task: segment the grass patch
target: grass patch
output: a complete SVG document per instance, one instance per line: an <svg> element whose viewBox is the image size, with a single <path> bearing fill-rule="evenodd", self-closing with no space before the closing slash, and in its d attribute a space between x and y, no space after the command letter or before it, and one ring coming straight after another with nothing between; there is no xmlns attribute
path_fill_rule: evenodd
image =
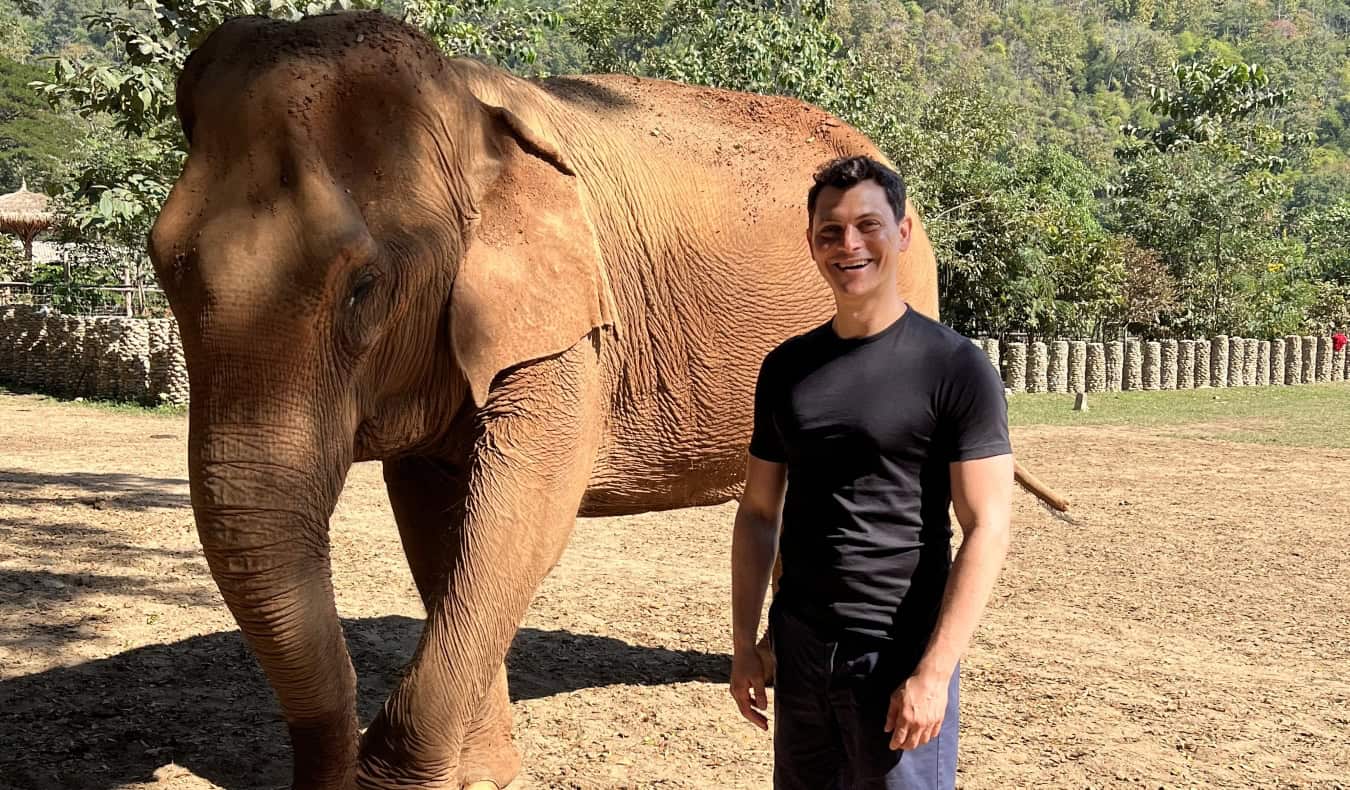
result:
<svg viewBox="0 0 1350 790"><path fill-rule="evenodd" d="M1013 427L1045 425L1065 426L1116 425L1175 430L1187 437L1251 443L1311 447L1350 448L1350 382L1289 387L1249 387L1169 391L1094 393L1089 396L1089 412L1073 412L1074 395L1042 393L1013 395L1009 400L1009 420ZM59 398L40 392L0 385L0 395L22 396L42 403L97 409L113 413L138 414L178 418L187 415L187 407L174 405L146 406L137 403L100 400Z"/></svg>
<svg viewBox="0 0 1350 790"><path fill-rule="evenodd" d="M1253 387L1144 392L1095 393L1088 395L1089 412L1073 412L1074 395L1053 394L1014 394L1009 400L1009 418L1012 426L1055 425L1126 425L1150 428L1196 427L1184 433L1190 437L1293 446L1350 448L1350 384L1339 383L1288 387Z"/></svg>
<svg viewBox="0 0 1350 790"><path fill-rule="evenodd" d="M40 391L14 387L10 385L0 385L0 395L21 397L45 404L89 408L115 413L128 414L139 414L170 417L181 417L187 414L187 406L166 404L154 406L147 406L134 402L56 397Z"/></svg>

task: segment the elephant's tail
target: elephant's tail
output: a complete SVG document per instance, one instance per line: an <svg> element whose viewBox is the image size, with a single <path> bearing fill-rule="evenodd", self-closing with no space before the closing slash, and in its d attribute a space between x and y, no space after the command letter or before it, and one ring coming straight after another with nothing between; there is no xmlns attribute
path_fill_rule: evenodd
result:
<svg viewBox="0 0 1350 790"><path fill-rule="evenodd" d="M1026 490L1034 495L1052 509L1059 512L1068 512L1069 502L1025 469L1020 463L1015 462L1015 480Z"/></svg>

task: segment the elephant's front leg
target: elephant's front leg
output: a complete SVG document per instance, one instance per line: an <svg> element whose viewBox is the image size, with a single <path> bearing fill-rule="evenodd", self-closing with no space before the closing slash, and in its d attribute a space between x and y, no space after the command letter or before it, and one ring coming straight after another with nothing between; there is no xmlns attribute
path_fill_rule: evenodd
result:
<svg viewBox="0 0 1350 790"><path fill-rule="evenodd" d="M409 670L364 736L357 780L361 787L455 787L461 780L460 752L498 677L509 645L537 587L564 549L592 468L601 429L599 378L594 348L586 342L559 356L519 368L502 378L478 414L462 528L454 538L446 581L430 602L426 626Z"/></svg>
<svg viewBox="0 0 1350 790"><path fill-rule="evenodd" d="M406 557L421 597L428 612L433 610L438 599L447 592L452 562L460 556L455 547L463 528L469 476L466 464L419 456L386 461L383 465L384 477ZM466 786L483 780L497 787L505 787L518 775L521 757L511 741L512 720L506 670L503 664L486 696L481 700L476 719L466 731L459 759L460 780Z"/></svg>

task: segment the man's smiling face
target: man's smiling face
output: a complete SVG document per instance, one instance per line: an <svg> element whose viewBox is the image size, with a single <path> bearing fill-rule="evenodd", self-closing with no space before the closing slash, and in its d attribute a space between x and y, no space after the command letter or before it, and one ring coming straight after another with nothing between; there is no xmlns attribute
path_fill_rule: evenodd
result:
<svg viewBox="0 0 1350 790"><path fill-rule="evenodd" d="M880 287L896 288L896 264L900 254L908 247L911 227L909 217L898 221L882 186L873 180L864 180L846 189L827 187L820 192L808 231L810 248L818 269L835 293L837 300L852 301L868 297Z"/></svg>

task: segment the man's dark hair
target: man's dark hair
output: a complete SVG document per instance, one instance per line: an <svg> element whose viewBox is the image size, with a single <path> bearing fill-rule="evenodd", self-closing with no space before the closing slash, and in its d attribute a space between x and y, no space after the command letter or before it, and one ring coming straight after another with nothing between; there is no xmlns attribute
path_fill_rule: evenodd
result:
<svg viewBox="0 0 1350 790"><path fill-rule="evenodd" d="M905 216L906 186L902 177L892 169L869 157L863 156L837 158L822 166L814 175L814 184L809 191L807 201L808 221L812 221L820 192L828 187L846 190L864 181L874 181L883 188L896 220L900 221Z"/></svg>

